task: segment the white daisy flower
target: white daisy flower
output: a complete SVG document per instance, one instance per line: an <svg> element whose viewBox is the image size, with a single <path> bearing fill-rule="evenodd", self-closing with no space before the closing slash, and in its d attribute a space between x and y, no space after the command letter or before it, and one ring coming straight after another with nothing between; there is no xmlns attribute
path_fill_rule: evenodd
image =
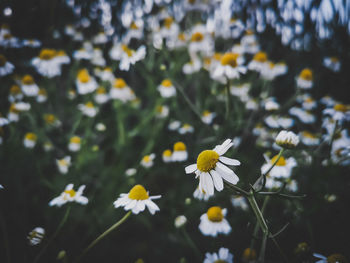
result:
<svg viewBox="0 0 350 263"><path fill-rule="evenodd" d="M346 263L348 262L346 258L343 255L339 254L333 254L327 257L317 253L313 253L313 256L319 259L321 259L315 262L316 263Z"/></svg>
<svg viewBox="0 0 350 263"><path fill-rule="evenodd" d="M273 168L269 173L269 175L273 178L288 178L291 176L292 170L297 164L296 160L292 157L290 157L286 159L282 156L281 156L274 167ZM261 168L261 172L262 174L266 173L277 159L278 155L276 155L271 159L264 155L265 158L267 162Z"/></svg>
<svg viewBox="0 0 350 263"><path fill-rule="evenodd" d="M104 67L106 64L106 60L104 59L102 50L98 48L94 48L93 50L92 57L90 61L92 64L97 66Z"/></svg>
<svg viewBox="0 0 350 263"><path fill-rule="evenodd" d="M131 209L132 213L137 214L145 210L146 206L151 214L154 214L155 212L160 210L159 207L151 200L161 198L161 196L160 195L156 196L149 196L149 194L146 190L142 185L136 185L128 192L130 193L124 193L120 194L120 197L113 203L115 207L115 208L122 207L127 211Z"/></svg>
<svg viewBox="0 0 350 263"><path fill-rule="evenodd" d="M61 195L55 198L49 202L49 206L56 206L60 207L68 202L76 202L85 205L88 203L88 198L82 195L85 188L85 185L80 186L77 192L73 188L74 184L68 184L65 189L61 194Z"/></svg>
<svg viewBox="0 0 350 263"><path fill-rule="evenodd" d="M176 95L176 88L173 86L172 82L168 79L164 79L161 84L157 87L157 89L160 93L162 97L167 98L168 98L172 97Z"/></svg>
<svg viewBox="0 0 350 263"><path fill-rule="evenodd" d="M172 151L169 149L167 149L163 151L162 156L162 160L166 163L172 162Z"/></svg>
<svg viewBox="0 0 350 263"><path fill-rule="evenodd" d="M214 186L217 191L222 191L224 187L223 180L235 185L239 180L238 176L230 169L225 165L236 166L240 165L240 162L237 160L222 156L224 154L233 146L232 139L226 139L223 144L217 146L212 150L205 150L200 153L197 158L197 163L187 166L185 170L187 174L191 173L195 173L197 179L199 176L199 189L202 190L211 195L214 194Z"/></svg>
<svg viewBox="0 0 350 263"><path fill-rule="evenodd" d="M193 133L194 131L193 125L192 127L190 124L186 123L182 125L178 130L178 131L180 134Z"/></svg>
<svg viewBox="0 0 350 263"><path fill-rule="evenodd" d="M22 91L25 96L32 97L37 96L39 91L39 87L37 85L34 81L33 77L30 75L26 75L22 78L21 83L21 87Z"/></svg>
<svg viewBox="0 0 350 263"><path fill-rule="evenodd" d="M199 53L205 56L208 56L212 55L214 48L214 42L212 37L208 31L207 30L205 25L199 24L195 26L194 26L191 31L190 42L188 46L189 53L193 55L192 56Z"/></svg>
<svg viewBox="0 0 350 263"><path fill-rule="evenodd" d="M323 114L331 116L334 120L338 121L341 123L345 120L349 121L350 119L350 105L348 105L337 103L331 108L327 108L323 110Z"/></svg>
<svg viewBox="0 0 350 263"><path fill-rule="evenodd" d="M124 71L128 71L130 67L130 65L134 65L137 62L145 58L146 54L146 48L145 46L141 46L136 50L130 49L127 45L120 43L115 45L114 45L110 51L109 55L110 55L111 59L120 61L119 68Z"/></svg>
<svg viewBox="0 0 350 263"><path fill-rule="evenodd" d="M215 253L209 254L211 253L206 253L205 256L206 256L203 262L204 263L233 263L233 258L234 258L233 254L229 253L229 249L221 247L218 252L219 253Z"/></svg>
<svg viewBox="0 0 350 263"><path fill-rule="evenodd" d="M47 92L44 88L40 88L38 94L36 98L36 101L39 103L43 103L47 101L48 95L47 97Z"/></svg>
<svg viewBox="0 0 350 263"><path fill-rule="evenodd" d="M109 99L109 95L107 94L106 89L103 86L99 87L96 91L95 96L94 94L94 99L98 104L102 104L106 103Z"/></svg>
<svg viewBox="0 0 350 263"><path fill-rule="evenodd" d="M185 63L183 67L182 68L183 73L187 75L189 75L197 72L200 71L202 65L200 60L197 58L195 56L193 60L192 58L189 62Z"/></svg>
<svg viewBox="0 0 350 263"><path fill-rule="evenodd" d="M174 221L174 224L176 228L180 228L186 224L187 220L187 219L184 215L180 215L176 217Z"/></svg>
<svg viewBox="0 0 350 263"><path fill-rule="evenodd" d="M323 60L323 65L334 72L339 72L341 68L341 63L338 57L334 57L335 56L331 57L325 57Z"/></svg>
<svg viewBox="0 0 350 263"><path fill-rule="evenodd" d="M37 135L33 133L26 133L26 134L23 141L24 145L26 148L30 148L30 149L35 147L37 140Z"/></svg>
<svg viewBox="0 0 350 263"><path fill-rule="evenodd" d="M85 69L83 69L78 72L78 73L76 81L77 90L79 94L84 95L92 92L96 90L98 85L94 78L90 76L89 72Z"/></svg>
<svg viewBox="0 0 350 263"><path fill-rule="evenodd" d="M180 142L176 142L173 146L172 161L177 162L179 162L186 161L188 157L187 148L186 150L186 145L182 142L178 141Z"/></svg>
<svg viewBox="0 0 350 263"><path fill-rule="evenodd" d="M212 196L214 196L214 194L210 195L210 194L204 191L199 189L199 187L197 187L193 193L193 197L199 200L203 200L206 201Z"/></svg>
<svg viewBox="0 0 350 263"><path fill-rule="evenodd" d="M217 80L218 80L223 83L226 83L228 79L237 79L239 78L241 74L245 74L247 70L245 66L242 65L244 61L243 57L236 53L225 53L222 57L220 63L221 64L218 64L213 72L212 77Z"/></svg>
<svg viewBox="0 0 350 263"><path fill-rule="evenodd" d="M207 213L203 214L200 218L199 230L201 231L203 235L216 237L219 234L229 234L231 230L231 227L228 222L224 217L225 217L227 213L227 209L221 209L221 208L217 206L213 206L213 207L208 208Z"/></svg>
<svg viewBox="0 0 350 263"><path fill-rule="evenodd" d="M169 107L165 105L158 105L156 108L156 117L162 119L162 118L166 118L169 114Z"/></svg>
<svg viewBox="0 0 350 263"><path fill-rule="evenodd" d="M299 142L299 138L296 134L291 131L281 130L283 131L280 131L275 140L276 144L282 147L290 149L291 148L293 148L297 146Z"/></svg>
<svg viewBox="0 0 350 263"><path fill-rule="evenodd" d="M312 133L308 131L303 131L299 133L299 137L300 137L302 143L308 146L316 146L320 144L320 139L317 135Z"/></svg>
<svg viewBox="0 0 350 263"><path fill-rule="evenodd" d="M22 92L19 86L17 85L12 85L10 89L9 96L8 98L9 102L13 103L13 102L22 100L23 98L24 97Z"/></svg>
<svg viewBox="0 0 350 263"><path fill-rule="evenodd" d="M2 115L0 112L0 127L2 127L9 124L11 122L6 118L2 117Z"/></svg>
<svg viewBox="0 0 350 263"><path fill-rule="evenodd" d="M78 108L83 114L84 115L89 116L87 117L92 117L96 116L96 115L98 111L98 110L90 100L89 102L88 102L84 104L78 104Z"/></svg>
<svg viewBox="0 0 350 263"><path fill-rule="evenodd" d="M105 67L103 70L99 71L96 72L96 74L101 80L110 82L112 84L115 79L115 77L113 73L112 68L108 67Z"/></svg>
<svg viewBox="0 0 350 263"><path fill-rule="evenodd" d="M80 150L81 146L81 138L77 136L74 136L70 138L70 143L69 141L68 147L69 151L74 152L76 152Z"/></svg>
<svg viewBox="0 0 350 263"><path fill-rule="evenodd" d="M142 158L141 163L141 164L143 167L148 168L152 167L154 163L153 160L155 159L156 155L153 153L149 154L151 155L146 155Z"/></svg>
<svg viewBox="0 0 350 263"><path fill-rule="evenodd" d="M126 83L123 78L117 78L114 83L114 84L110 90L110 92L109 94L112 99L116 99L120 100L125 103L126 102L134 100L136 98L134 93L132 90Z"/></svg>
<svg viewBox="0 0 350 263"><path fill-rule="evenodd" d="M250 84L248 83L243 83L245 84L235 85L231 85L230 87L230 91L231 95L239 97L242 101L247 101L249 97L248 95L250 88Z"/></svg>
<svg viewBox="0 0 350 263"><path fill-rule="evenodd" d="M106 34L104 33L106 32L99 32L98 34L94 36L92 42L95 44L104 44L108 42L108 38Z"/></svg>
<svg viewBox="0 0 350 263"><path fill-rule="evenodd" d="M210 112L207 110L206 110L202 113L202 117L201 118L204 123L209 125L210 124L212 123L216 115L216 113L214 112Z"/></svg>
<svg viewBox="0 0 350 263"><path fill-rule="evenodd" d="M5 56L1 54L0 55L0 77L7 75L12 73L14 69L14 65L12 63L8 62Z"/></svg>
<svg viewBox="0 0 350 263"><path fill-rule="evenodd" d="M246 200L243 196L234 196L231 198L231 202L234 207L237 207L245 211L247 211L249 208L249 206Z"/></svg>
<svg viewBox="0 0 350 263"><path fill-rule="evenodd" d="M168 126L168 128L170 131L174 131L180 128L181 124L181 122L177 120L173 120L175 121L171 121Z"/></svg>
<svg viewBox="0 0 350 263"><path fill-rule="evenodd" d="M254 71L256 71L260 73L264 71L269 68L269 63L267 58L267 54L264 52L260 51L255 54L252 61L248 64L248 69Z"/></svg>
<svg viewBox="0 0 350 263"><path fill-rule="evenodd" d="M43 239L45 235L45 231L44 228L40 227L36 227L28 234L27 238L29 242L30 245L34 246L40 244Z"/></svg>
<svg viewBox="0 0 350 263"><path fill-rule="evenodd" d="M55 59L56 55L56 50L52 49L42 49L38 57L33 58L31 62L33 66L35 66L37 72L43 76L50 78L61 75L61 67L57 60Z"/></svg>
<svg viewBox="0 0 350 263"><path fill-rule="evenodd" d="M69 166L71 166L71 157L69 156L65 156L64 158L60 159L56 159L56 163L59 171L61 174L66 174L68 171Z"/></svg>
<svg viewBox="0 0 350 263"><path fill-rule="evenodd" d="M296 117L302 122L306 124L311 124L315 122L316 120L316 119L315 115L308 111L306 111L300 108L296 107L293 107L289 109L289 114Z"/></svg>
<svg viewBox="0 0 350 263"><path fill-rule="evenodd" d="M135 168L128 168L125 172L126 176L130 177L131 176L135 175L137 171Z"/></svg>
<svg viewBox="0 0 350 263"><path fill-rule="evenodd" d="M302 89L308 89L312 88L313 84L313 73L311 69L307 68L306 68L304 69L303 69L297 78L297 86Z"/></svg>

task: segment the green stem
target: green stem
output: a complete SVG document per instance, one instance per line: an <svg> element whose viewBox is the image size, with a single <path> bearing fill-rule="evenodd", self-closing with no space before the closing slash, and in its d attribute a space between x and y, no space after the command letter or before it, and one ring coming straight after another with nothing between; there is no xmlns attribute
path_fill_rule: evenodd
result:
<svg viewBox="0 0 350 263"><path fill-rule="evenodd" d="M200 259L201 255L200 257L201 254L199 250L191 238L188 234L185 228L186 227L182 227L182 231L187 242L192 248L195 252L197 257Z"/></svg>
<svg viewBox="0 0 350 263"><path fill-rule="evenodd" d="M226 110L225 119L228 120L230 115L230 82L231 81L227 80L227 84L225 88L227 89L225 89L226 91Z"/></svg>
<svg viewBox="0 0 350 263"><path fill-rule="evenodd" d="M259 228L259 224L257 222L254 228L253 235L253 236L250 247L252 249L254 248L256 239L258 232ZM266 208L268 202L270 198L270 196L265 196L263 204L261 210L262 215L263 215Z"/></svg>
<svg viewBox="0 0 350 263"><path fill-rule="evenodd" d="M263 174L264 177L267 178L266 177L267 174L272 170L279 160L283 153L284 149L283 147L278 154L277 158L276 159L269 169ZM266 179L265 180L266 183Z"/></svg>
<svg viewBox="0 0 350 263"><path fill-rule="evenodd" d="M65 214L60 223L54 234L52 236L44 246L37 256L34 260L33 263L39 262L39 260L44 253L48 247L52 242L58 234L64 225L68 218L71 208L71 206L68 206L68 207Z"/></svg>
<svg viewBox="0 0 350 263"><path fill-rule="evenodd" d="M109 228L98 237L86 248L83 251L74 262L74 263L78 263L89 250L94 247L97 243L114 230L116 229L123 223L128 219L132 212L133 211L129 211L125 216Z"/></svg>

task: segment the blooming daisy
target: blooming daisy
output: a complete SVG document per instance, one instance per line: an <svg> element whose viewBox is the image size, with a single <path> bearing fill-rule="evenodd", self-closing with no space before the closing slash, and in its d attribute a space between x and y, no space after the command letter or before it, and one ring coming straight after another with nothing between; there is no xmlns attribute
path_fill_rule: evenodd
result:
<svg viewBox="0 0 350 263"><path fill-rule="evenodd" d="M167 149L163 151L162 156L162 160L166 163L171 162L172 160L172 151L169 149Z"/></svg>
<svg viewBox="0 0 350 263"><path fill-rule="evenodd" d="M89 72L85 69L83 69L79 71L77 76L76 83L78 93L82 95L90 93L96 90L97 86L97 84L94 78L90 76Z"/></svg>
<svg viewBox="0 0 350 263"><path fill-rule="evenodd" d="M106 64L106 60L104 59L102 50L98 48L94 48L93 51L91 60L90 60L93 65L104 67Z"/></svg>
<svg viewBox="0 0 350 263"><path fill-rule="evenodd" d="M338 121L341 123L345 120L349 121L350 119L350 105L348 105L337 103L339 104L335 104L332 108L327 108L323 110L323 114L331 116L334 120Z"/></svg>
<svg viewBox="0 0 350 263"><path fill-rule="evenodd" d="M23 99L23 94L19 86L17 85L12 85L10 89L9 94L8 100L12 103L12 102L19 101Z"/></svg>
<svg viewBox="0 0 350 263"><path fill-rule="evenodd" d="M47 97L48 98L46 89L42 88L40 88L37 96L36 100L38 103L42 103L47 101Z"/></svg>
<svg viewBox="0 0 350 263"><path fill-rule="evenodd" d="M242 101L247 101L248 97L248 95L250 88L250 84L248 83L242 83L244 84L236 85L231 85L230 87L230 91L231 95L239 97Z"/></svg>
<svg viewBox="0 0 350 263"><path fill-rule="evenodd" d="M92 57L92 50L87 50L86 48L82 48L73 52L73 57L77 60L90 60Z"/></svg>
<svg viewBox="0 0 350 263"><path fill-rule="evenodd" d="M108 38L106 34L104 33L106 32L100 32L92 38L94 39L92 40L94 44L104 44L108 42Z"/></svg>
<svg viewBox="0 0 350 263"><path fill-rule="evenodd" d="M8 62L5 56L1 54L0 55L0 77L7 75L12 73L14 69L14 65L12 63Z"/></svg>
<svg viewBox="0 0 350 263"><path fill-rule="evenodd" d="M65 189L61 194L61 195L55 198L49 202L49 206L56 206L60 207L68 202L76 202L85 205L88 203L88 198L82 195L85 188L85 185L80 186L76 192L73 188L74 184L68 184Z"/></svg>
<svg viewBox="0 0 350 263"><path fill-rule="evenodd" d="M59 171L61 174L66 174L68 171L68 169L71 164L71 157L69 156L65 156L64 158L60 159L56 159L56 163Z"/></svg>
<svg viewBox="0 0 350 263"><path fill-rule="evenodd" d="M110 82L112 84L115 79L115 77L113 73L112 68L108 67L103 68L105 69L96 72L96 74L101 80Z"/></svg>
<svg viewBox="0 0 350 263"><path fill-rule="evenodd" d="M36 245L40 244L43 239L45 235L45 231L44 228L40 227L36 227L28 234L27 238L29 242L29 244L33 246Z"/></svg>
<svg viewBox="0 0 350 263"><path fill-rule="evenodd" d="M202 65L200 60L198 58L194 58L189 61L190 62L185 63L183 67L182 68L183 73L187 75L189 75L197 72L200 71Z"/></svg>
<svg viewBox="0 0 350 263"><path fill-rule="evenodd" d="M200 221L199 228L203 235L211 236L215 237L220 233L228 235L227 234L231 232L231 227L228 222L224 217L225 217L227 213L227 209L221 209L221 208L217 206L213 206L208 209L207 212L200 217Z"/></svg>
<svg viewBox="0 0 350 263"><path fill-rule="evenodd" d="M173 85L170 79L164 79L161 84L157 88L160 93L162 97L167 98L172 97L176 95L176 89Z"/></svg>
<svg viewBox="0 0 350 263"><path fill-rule="evenodd" d="M170 122L168 126L168 128L170 131L174 131L180 128L181 124L181 122L177 120L174 120Z"/></svg>
<svg viewBox="0 0 350 263"><path fill-rule="evenodd" d="M11 104L9 110L8 115L7 117L10 122L18 122L19 120L19 115L20 111L16 108L15 104Z"/></svg>
<svg viewBox="0 0 350 263"><path fill-rule="evenodd" d="M178 129L178 131L180 134L193 133L194 131L194 130L193 126L189 125L191 124L185 123Z"/></svg>
<svg viewBox="0 0 350 263"><path fill-rule="evenodd" d="M250 248L246 248L243 252L242 257L242 261L246 263L252 263L256 262L257 257L257 253L256 253L255 249Z"/></svg>
<svg viewBox="0 0 350 263"><path fill-rule="evenodd" d="M21 81L21 87L22 91L26 96L31 97L37 96L39 89L32 76L27 74L27 75L24 76Z"/></svg>
<svg viewBox="0 0 350 263"><path fill-rule="evenodd" d="M52 143L49 141L47 141L43 143L43 148L45 152L49 152L50 151L54 149L52 148L54 148Z"/></svg>
<svg viewBox="0 0 350 263"><path fill-rule="evenodd" d="M311 69L307 68L303 69L297 78L297 86L302 89L310 89L313 85L313 73Z"/></svg>
<svg viewBox="0 0 350 263"><path fill-rule="evenodd" d="M102 86L101 86L96 90L96 94L94 95L94 99L98 104L102 104L106 103L109 99L109 95L107 94L106 89Z"/></svg>
<svg viewBox="0 0 350 263"><path fill-rule="evenodd" d="M248 65L248 69L254 71L256 71L260 73L264 71L269 67L269 63L267 58L267 54L264 52L260 51L254 55L253 59Z"/></svg>
<svg viewBox="0 0 350 263"><path fill-rule="evenodd" d="M223 180L235 185L239 180L238 176L230 169L226 165L238 166L241 163L237 160L222 156L224 154L233 146L232 139L226 139L223 144L215 146L214 150L205 150L200 153L197 158L197 163L187 166L185 170L187 174L191 173L195 173L197 179L199 176L199 189L203 190L211 195L214 194L214 185L217 191L222 191L224 187Z"/></svg>
<svg viewBox="0 0 350 263"><path fill-rule="evenodd" d="M111 59L120 61L119 68L124 71L128 71L130 67L130 65L134 65L137 62L145 58L146 54L146 48L145 46L141 46L136 50L134 50L130 48L126 45L121 43L114 45L110 51L109 55L110 55Z"/></svg>
<svg viewBox="0 0 350 263"><path fill-rule="evenodd" d="M214 71L212 76L213 78L218 80L223 83L226 83L228 79L236 79L240 77L240 74L244 74L246 73L246 69L247 68L242 65L244 61L243 57L236 53L225 53L222 57L220 63L216 67Z"/></svg>
<svg viewBox="0 0 350 263"><path fill-rule="evenodd" d="M89 102L88 102L84 104L78 104L78 108L83 114L84 115L89 116L87 117L92 117L96 116L96 115L98 111L98 110L90 100Z"/></svg>
<svg viewBox="0 0 350 263"><path fill-rule="evenodd" d="M61 69L60 65L56 59L56 50L52 49L42 49L38 57L33 58L31 62L33 66L35 66L37 72L43 76L50 78L61 75Z"/></svg>
<svg viewBox="0 0 350 263"><path fill-rule="evenodd" d="M202 116L201 118L204 123L209 125L210 124L212 123L214 118L215 118L216 114L215 112L209 112L208 110L204 110L206 111L203 111Z"/></svg>
<svg viewBox="0 0 350 263"><path fill-rule="evenodd" d="M341 63L338 57L333 56L331 57L325 57L323 60L323 65L334 72L339 72L341 68Z"/></svg>
<svg viewBox="0 0 350 263"><path fill-rule="evenodd" d="M297 165L296 160L292 157L290 157L286 159L282 156L281 156L274 167L273 168L269 173L269 175L273 178L289 178L291 175L292 169ZM279 155L276 155L271 159L264 155L265 158L267 162L261 168L261 172L262 174L266 173L275 162L277 160L278 156Z"/></svg>
<svg viewBox="0 0 350 263"><path fill-rule="evenodd" d="M135 175L137 171L135 168L129 168L125 171L125 175L129 177Z"/></svg>
<svg viewBox="0 0 350 263"><path fill-rule="evenodd" d="M289 109L289 114L296 117L302 122L306 124L311 124L315 122L316 120L316 119L315 115L310 112L311 111L306 111L300 108L296 107L293 107Z"/></svg>
<svg viewBox="0 0 350 263"><path fill-rule="evenodd" d="M114 82L114 84L110 90L110 92L109 94L112 99L116 99L120 100L125 103L134 99L135 99L135 95L132 90L126 83L123 78L117 78Z"/></svg>
<svg viewBox="0 0 350 263"><path fill-rule="evenodd" d="M34 148L36 144L37 140L37 135L33 133L29 132L30 133L26 133L23 141L25 147L28 148Z"/></svg>
<svg viewBox="0 0 350 263"><path fill-rule="evenodd" d="M199 187L196 187L195 191L193 193L193 197L199 200L202 200L207 201L210 197L214 195L213 193L212 195L204 191L199 189Z"/></svg>
<svg viewBox="0 0 350 263"><path fill-rule="evenodd" d="M153 162L153 161L155 158L156 157L154 153L149 154L151 155L146 155L142 158L141 163L142 166L146 168L148 168L152 167L154 163Z"/></svg>
<svg viewBox="0 0 350 263"><path fill-rule="evenodd" d="M142 185L136 185L128 192L130 193L124 193L120 194L120 197L113 203L115 207L115 208L122 207L127 211L131 209L132 213L137 214L140 212L144 211L146 206L151 214L154 214L155 212L160 210L159 207L151 200L161 198L161 196L160 195L156 196L149 196L149 194L146 190Z"/></svg>
<svg viewBox="0 0 350 263"><path fill-rule="evenodd" d="M314 253L313 256L319 259L316 263L346 263L348 262L345 256L344 256L340 254L333 254L327 257L324 256L320 254L316 253Z"/></svg>
<svg viewBox="0 0 350 263"><path fill-rule="evenodd" d="M209 254L211 253L206 253L205 256L206 256L203 262L204 263L233 263L233 258L234 258L233 254L229 253L229 249L221 247L218 252L219 253L215 253Z"/></svg>
<svg viewBox="0 0 350 263"><path fill-rule="evenodd" d="M169 107L165 105L158 105L156 108L156 117L162 119L162 118L166 118L169 114Z"/></svg>
<svg viewBox="0 0 350 263"><path fill-rule="evenodd" d="M179 162L187 160L188 156L187 150L186 149L186 145L182 142L178 141L180 142L176 142L173 146L172 161L176 162L177 161Z"/></svg>
<svg viewBox="0 0 350 263"><path fill-rule="evenodd" d="M320 139L317 135L312 133L308 131L303 131L299 133L299 136L303 144L307 145L308 146L315 146L319 145L320 141Z"/></svg>
<svg viewBox="0 0 350 263"><path fill-rule="evenodd" d="M207 30L205 25L199 24L193 27L190 34L190 42L188 46L189 53L193 55L192 56L199 53L205 56L209 56L212 55L214 48L214 43L212 37L208 31Z"/></svg>
<svg viewBox="0 0 350 263"><path fill-rule="evenodd" d="M70 143L69 141L68 147L69 151L74 152L76 152L80 150L81 146L81 138L77 136L74 136L70 138Z"/></svg>

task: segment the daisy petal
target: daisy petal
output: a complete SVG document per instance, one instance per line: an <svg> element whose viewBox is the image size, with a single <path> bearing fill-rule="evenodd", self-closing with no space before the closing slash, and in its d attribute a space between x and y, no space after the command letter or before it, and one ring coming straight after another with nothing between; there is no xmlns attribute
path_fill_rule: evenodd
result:
<svg viewBox="0 0 350 263"><path fill-rule="evenodd" d="M221 176L214 170L210 171L210 173L213 179L214 185L217 191L222 191L224 187L223 184L223 180Z"/></svg>
<svg viewBox="0 0 350 263"><path fill-rule="evenodd" d="M214 193L214 187L213 180L209 173L205 173L204 176L204 180L207 190L206 188L206 192L210 195L213 195Z"/></svg>
<svg viewBox="0 0 350 263"><path fill-rule="evenodd" d="M236 185L239 180L238 176L234 173L230 174L228 174L219 169L216 169L216 170L224 180L230 183Z"/></svg>
<svg viewBox="0 0 350 263"><path fill-rule="evenodd" d="M237 166L241 164L240 161L239 161L235 159L230 158L222 156L221 157L220 155L219 160L222 162L227 165L230 165Z"/></svg>
<svg viewBox="0 0 350 263"><path fill-rule="evenodd" d="M196 163L191 165L190 165L186 167L185 166L185 170L186 174L189 174L195 172L197 169L197 165Z"/></svg>
<svg viewBox="0 0 350 263"><path fill-rule="evenodd" d="M234 172L229 168L225 165L219 162L217 162L216 165L218 168L227 174L233 174Z"/></svg>

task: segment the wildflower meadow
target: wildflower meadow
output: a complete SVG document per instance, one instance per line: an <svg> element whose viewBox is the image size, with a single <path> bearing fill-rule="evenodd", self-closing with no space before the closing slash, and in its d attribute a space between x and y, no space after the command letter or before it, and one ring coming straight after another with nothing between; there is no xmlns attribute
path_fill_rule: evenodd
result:
<svg viewBox="0 0 350 263"><path fill-rule="evenodd" d="M1 0L0 8L0 263L46 263L111 262L132 263L165 262L188 263L348 263L350 258L350 134L350 1L332 0L94 0L9 1Z"/></svg>

